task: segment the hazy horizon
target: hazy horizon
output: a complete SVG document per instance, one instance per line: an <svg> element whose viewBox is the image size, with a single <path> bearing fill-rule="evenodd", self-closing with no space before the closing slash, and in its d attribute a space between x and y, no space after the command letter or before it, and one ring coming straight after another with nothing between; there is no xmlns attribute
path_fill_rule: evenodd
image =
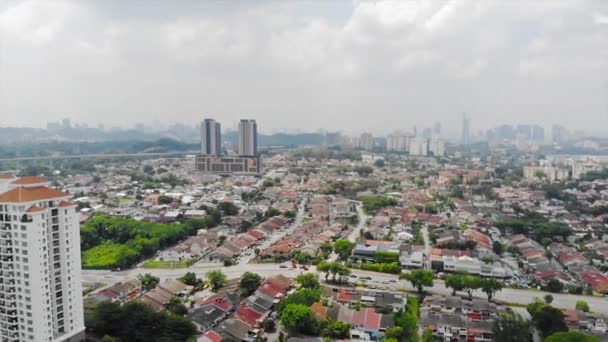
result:
<svg viewBox="0 0 608 342"><path fill-rule="evenodd" d="M291 131L314 132L320 129L357 134L366 130L375 134L429 127L438 120L446 133L458 134L463 111L471 118L472 133L501 124L530 123L550 127L553 123L601 134L608 121L608 2L591 0L523 1L314 1L206 2L194 1L170 2L78 1L57 0L39 1L0 0L0 126L44 127L46 123L68 117L73 121L95 125L130 127L137 123L170 125L176 123L195 124L207 116L221 121L225 129L232 129L238 118L257 118L261 132Z"/></svg>

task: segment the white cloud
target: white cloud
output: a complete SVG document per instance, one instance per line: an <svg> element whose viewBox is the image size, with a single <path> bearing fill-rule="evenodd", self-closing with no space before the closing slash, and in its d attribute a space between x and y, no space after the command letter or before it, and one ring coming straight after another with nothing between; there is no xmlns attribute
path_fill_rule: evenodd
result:
<svg viewBox="0 0 608 342"><path fill-rule="evenodd" d="M594 85L601 84L608 71L608 37L605 10L583 0L563 0L547 2L514 1L397 1L355 1L334 14L321 2L292 3L264 2L239 6L193 2L179 8L163 2L145 12L128 1L115 3L52 0L16 2L0 8L0 38L3 38L0 87L0 109L15 114L6 122L42 125L44 120L69 115L76 120L103 121L119 124L157 119L194 122L205 112L229 121L246 112L259 118L263 128L284 128L297 123L301 129L338 128L355 131L370 129L382 131L440 120L447 126L458 121L458 113L468 111L479 126L496 124L498 120L529 120L545 124L558 117L569 121L571 108L582 107L589 119L603 108ZM505 100L509 94L518 98Z"/></svg>

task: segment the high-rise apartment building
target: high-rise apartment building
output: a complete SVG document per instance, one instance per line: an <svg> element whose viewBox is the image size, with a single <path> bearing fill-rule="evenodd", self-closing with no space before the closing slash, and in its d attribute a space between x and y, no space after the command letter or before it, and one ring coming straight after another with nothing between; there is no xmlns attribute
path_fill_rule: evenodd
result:
<svg viewBox="0 0 608 342"><path fill-rule="evenodd" d="M257 125L255 120L243 119L239 121L238 129L239 137L238 154L241 156L257 156L257 149L258 145L257 138Z"/></svg>
<svg viewBox="0 0 608 342"><path fill-rule="evenodd" d="M5 174L0 177L0 341L6 342L27 341L43 342L41 341L62 342L84 341L84 325L81 280L81 266L79 220L75 205L68 201L72 195L50 188L48 180L38 177L27 177L19 178Z"/></svg>
<svg viewBox="0 0 608 342"><path fill-rule="evenodd" d="M413 134L400 132L396 132L391 134L387 138L386 149L390 152L409 152L410 141L414 138Z"/></svg>
<svg viewBox="0 0 608 342"><path fill-rule="evenodd" d="M218 156L222 155L221 144L221 128L220 123L212 119L205 119L201 124L201 154L205 155L214 156Z"/></svg>
<svg viewBox="0 0 608 342"><path fill-rule="evenodd" d="M470 142L470 119L467 118L466 114L463 114L462 125L461 140L462 144L469 144Z"/></svg>
<svg viewBox="0 0 608 342"><path fill-rule="evenodd" d="M362 149L368 151L372 151L374 147L374 138L372 134L370 133L362 133L359 138L358 146Z"/></svg>

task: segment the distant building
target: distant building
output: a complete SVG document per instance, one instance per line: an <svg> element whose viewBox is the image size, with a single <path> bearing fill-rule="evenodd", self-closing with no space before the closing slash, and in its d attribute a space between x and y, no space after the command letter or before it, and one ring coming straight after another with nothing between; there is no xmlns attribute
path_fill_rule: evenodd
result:
<svg viewBox="0 0 608 342"><path fill-rule="evenodd" d="M256 157L250 157L246 156L230 157L226 156L222 157L201 155L196 156L196 170L205 173L221 175L229 175L233 174L240 175L259 175L261 172L260 158Z"/></svg>
<svg viewBox="0 0 608 342"><path fill-rule="evenodd" d="M420 156L427 156L429 151L429 140L425 139L415 139L410 142L409 151L410 156L411 155Z"/></svg>
<svg viewBox="0 0 608 342"><path fill-rule="evenodd" d="M433 135L437 138L439 138L441 135L441 123L436 121L433 127Z"/></svg>
<svg viewBox="0 0 608 342"><path fill-rule="evenodd" d="M221 147L221 136L220 123L212 119L205 119L201 126L201 143L202 149L201 153L196 156L195 163L195 167L197 171L210 174L223 175L259 175L261 172L261 164L260 159L257 155L257 125L255 120L241 120L239 123L239 143L238 148L239 156L222 156Z"/></svg>
<svg viewBox="0 0 608 342"><path fill-rule="evenodd" d="M255 120L243 119L239 121L238 129L239 137L238 154L241 156L251 156L249 157L257 156L258 143L257 128L257 124Z"/></svg>
<svg viewBox="0 0 608 342"><path fill-rule="evenodd" d="M463 114L462 125L461 140L462 144L466 144L465 145L470 143L470 119L467 118L466 114Z"/></svg>
<svg viewBox="0 0 608 342"><path fill-rule="evenodd" d="M221 156L221 128L220 123L212 119L205 119L201 124L201 154L211 156Z"/></svg>
<svg viewBox="0 0 608 342"><path fill-rule="evenodd" d="M431 139L429 142L429 152L433 154L433 155L437 157L446 155L445 154L445 150L446 152L445 146L445 142L441 140L437 139Z"/></svg>
<svg viewBox="0 0 608 342"><path fill-rule="evenodd" d="M392 152L403 152L401 153L409 152L409 148L413 135L408 133L396 132L391 134L387 138L386 147L387 151Z"/></svg>
<svg viewBox="0 0 608 342"><path fill-rule="evenodd" d="M372 134L368 133L363 133L360 135L359 142L359 147L364 150L369 151L373 150L374 144L374 138Z"/></svg>
<svg viewBox="0 0 608 342"><path fill-rule="evenodd" d="M539 143L543 144L545 139L544 128L541 126L537 125L533 125L532 128L532 140L533 140Z"/></svg>
<svg viewBox="0 0 608 342"><path fill-rule="evenodd" d="M568 130L564 127L560 125L554 124L552 127L552 142L555 144L562 144L566 143L569 139L569 134Z"/></svg>

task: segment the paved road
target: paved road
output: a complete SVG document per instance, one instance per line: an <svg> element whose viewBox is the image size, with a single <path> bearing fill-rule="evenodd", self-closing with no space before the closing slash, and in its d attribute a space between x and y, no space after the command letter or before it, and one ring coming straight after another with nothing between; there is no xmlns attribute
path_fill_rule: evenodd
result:
<svg viewBox="0 0 608 342"><path fill-rule="evenodd" d="M357 210L359 221L356 227L351 230L346 239L353 243L355 243L359 237L361 231L366 225L368 217L363 210L361 204L357 204ZM329 257L329 261L334 261L338 259L338 255L333 251Z"/></svg>
<svg viewBox="0 0 608 342"><path fill-rule="evenodd" d="M184 269L136 269L118 272L91 270L83 270L83 282L94 282L113 283L135 277L139 274L150 273L163 279L172 279L177 278L188 272L194 272L200 277L204 278L206 272L215 269L219 269L230 278L237 278L247 271L257 273L264 277L281 274L291 277L295 277L300 273L305 271L301 269L281 268L276 264L240 264L230 267L224 267L219 263L197 265ZM386 274L357 270L351 272L359 278L368 276L372 280L365 280L365 285L392 290L415 290L408 282L401 280L395 275ZM553 305L562 308L574 308L577 300L584 300L589 304L591 311L608 315L608 303L605 298L576 295L562 294L551 294L554 298ZM510 303L528 304L536 298L542 298L546 293L541 291L531 290L516 290L507 288L498 293L495 297L498 300ZM434 286L427 291L431 293L447 295L451 294L451 290L445 287L443 281L435 280ZM484 293L477 291L473 294L480 298L486 298ZM315 272L313 266L309 272ZM351 281L358 280L350 277Z"/></svg>
<svg viewBox="0 0 608 342"><path fill-rule="evenodd" d="M276 233L272 235L270 239L264 241L263 243L256 247L262 251L269 247L274 243L282 238L287 235L291 235L295 229L301 225L304 218L306 205L309 197L304 197L300 202L299 206L298 211L294 220L290 226L284 230ZM253 253L252 254L243 256L239 260L239 264L246 264L250 262L255 256Z"/></svg>

